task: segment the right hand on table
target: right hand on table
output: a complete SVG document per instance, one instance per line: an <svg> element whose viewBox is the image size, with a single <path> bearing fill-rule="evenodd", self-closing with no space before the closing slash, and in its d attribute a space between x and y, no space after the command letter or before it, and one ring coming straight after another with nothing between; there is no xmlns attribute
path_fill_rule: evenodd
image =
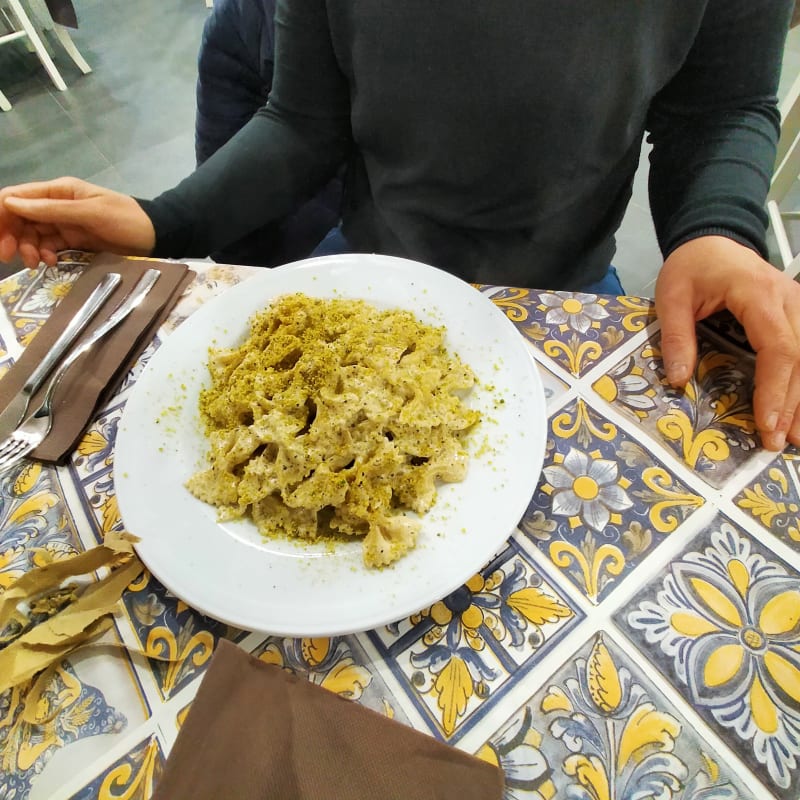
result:
<svg viewBox="0 0 800 800"><path fill-rule="evenodd" d="M35 268L42 261L49 265L56 264L58 251L66 249L83 249L96 252L103 251L142 256L151 254L155 244L155 233L150 219L132 197L97 186L75 178L65 177L50 181L21 184L0 189L0 262L8 262L18 252L26 267Z"/></svg>

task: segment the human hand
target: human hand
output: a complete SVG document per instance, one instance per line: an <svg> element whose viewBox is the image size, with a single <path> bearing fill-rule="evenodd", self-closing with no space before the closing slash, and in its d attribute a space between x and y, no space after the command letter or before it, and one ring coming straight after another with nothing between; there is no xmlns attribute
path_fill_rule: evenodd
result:
<svg viewBox="0 0 800 800"><path fill-rule="evenodd" d="M131 255L149 255L155 244L155 233L150 219L133 198L74 178L65 177L50 181L23 184L0 189L0 262L7 262L18 252L25 266L33 269L42 261L50 265L57 263L57 251L67 249L84 249L96 252L107 251Z"/></svg>
<svg viewBox="0 0 800 800"><path fill-rule="evenodd" d="M656 311L661 322L663 357L668 380L672 386L683 386L692 375L697 357L695 323L722 309L728 309L743 326L750 344L756 353L755 386L753 401L755 419L764 447L770 450L781 450L787 441L800 446L800 284L762 259L755 251L726 237L704 236L689 241L675 249L664 262L656 286Z"/></svg>

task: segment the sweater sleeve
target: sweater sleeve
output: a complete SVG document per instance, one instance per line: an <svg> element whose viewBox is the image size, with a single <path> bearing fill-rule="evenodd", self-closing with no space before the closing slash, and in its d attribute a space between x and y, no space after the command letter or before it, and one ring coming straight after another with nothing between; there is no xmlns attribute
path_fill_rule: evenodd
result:
<svg viewBox="0 0 800 800"><path fill-rule="evenodd" d="M161 257L203 257L268 222L280 219L327 182L345 158L350 145L349 86L338 66L331 41L325 0L278 0L275 19L275 67L273 85L269 101L230 141L174 188L151 200L138 200L154 225L156 236L154 255Z"/></svg>
<svg viewBox="0 0 800 800"><path fill-rule="evenodd" d="M709 0L700 28L682 67L653 100L648 117L649 140L652 144L649 190L651 209L661 250L665 257L679 245L698 236L716 234L734 239L766 255L765 235L767 220L765 201L772 174L780 125L776 94L781 70L783 48L792 4L791 0Z"/></svg>

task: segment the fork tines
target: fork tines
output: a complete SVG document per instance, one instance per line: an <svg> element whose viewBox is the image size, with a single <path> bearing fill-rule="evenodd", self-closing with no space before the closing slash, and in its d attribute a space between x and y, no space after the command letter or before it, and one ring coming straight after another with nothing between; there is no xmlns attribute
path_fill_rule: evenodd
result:
<svg viewBox="0 0 800 800"><path fill-rule="evenodd" d="M21 438L10 438L0 446L0 471L12 466L19 461L33 449L31 443Z"/></svg>

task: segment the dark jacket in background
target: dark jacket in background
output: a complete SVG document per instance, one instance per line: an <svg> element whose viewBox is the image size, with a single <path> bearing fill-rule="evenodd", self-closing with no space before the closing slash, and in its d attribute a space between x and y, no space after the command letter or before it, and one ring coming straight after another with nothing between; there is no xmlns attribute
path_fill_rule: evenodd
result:
<svg viewBox="0 0 800 800"><path fill-rule="evenodd" d="M195 142L197 165L201 164L228 141L266 102L272 83L274 52L274 0L215 0L213 9L205 25L198 60L197 103ZM342 189L341 182L337 177L318 195L309 199L290 216L281 222L264 226L212 255L219 262L266 266L274 266L307 257L329 230L338 224Z"/></svg>

